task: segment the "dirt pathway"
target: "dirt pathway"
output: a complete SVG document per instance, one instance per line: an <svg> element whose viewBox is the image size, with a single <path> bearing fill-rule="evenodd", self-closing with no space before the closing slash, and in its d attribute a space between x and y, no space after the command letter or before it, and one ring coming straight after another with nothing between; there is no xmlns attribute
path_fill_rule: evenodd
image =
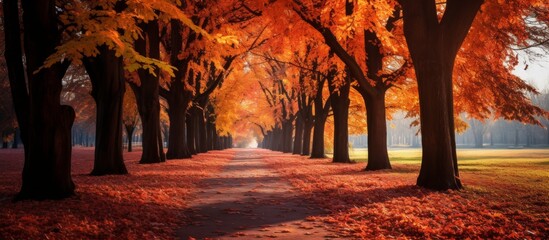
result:
<svg viewBox="0 0 549 240"><path fill-rule="evenodd" d="M323 224L308 220L308 216L323 215L322 211L315 206L307 202L283 179L262 161L261 150L245 149L239 149L235 157L216 178L211 178L201 183L203 189L195 194L186 214L190 219L190 223L179 230L179 236L185 240L191 237L198 239L232 239L236 238L245 239L265 238L288 239L318 239L333 238L333 234L328 231L329 227Z"/></svg>

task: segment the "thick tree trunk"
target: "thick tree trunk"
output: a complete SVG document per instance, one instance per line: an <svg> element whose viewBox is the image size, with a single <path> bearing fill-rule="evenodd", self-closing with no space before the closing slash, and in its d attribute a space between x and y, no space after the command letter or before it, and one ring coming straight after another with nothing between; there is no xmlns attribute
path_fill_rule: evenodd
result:
<svg viewBox="0 0 549 240"><path fill-rule="evenodd" d="M140 69L138 72L141 82L139 89L139 94L136 94L136 99L138 103L138 109L140 114L142 125L142 156L140 162L145 164L152 163L158 163L166 161L161 140L160 117L159 88L159 71L156 72L156 76L149 73L148 70ZM142 25L143 30L146 34L145 39L140 39L136 40L136 50L141 54L156 59L160 59L159 38L159 27L157 21L151 21Z"/></svg>
<svg viewBox="0 0 549 240"><path fill-rule="evenodd" d="M4 9L6 24L6 49L10 49L11 53L6 53L10 75L10 83L15 83L11 90L22 94L14 97L14 101L18 118L23 116L28 118L18 120L22 130L28 129L29 135L22 136L25 146L25 160L23 172L22 187L16 199L54 199L68 197L74 193L74 184L71 177L71 129L75 115L74 111L70 106L60 105L60 95L62 88L62 79L67 68L68 64L56 64L49 68L35 72L54 51L60 40L54 1L34 1L26 0L22 2L26 60L27 65L28 89L29 93L27 100L26 87L25 80L20 68L22 58L10 58L21 54L20 42L15 43L20 37L17 1L4 1ZM21 114L22 111L28 111L28 114ZM20 49L11 49L18 46Z"/></svg>
<svg viewBox="0 0 549 240"><path fill-rule="evenodd" d="M295 121L295 133L293 143L293 149L292 153L295 154L300 154L302 153L303 139L304 129L304 125L302 117L301 118L302 113L298 111L297 115L298 114Z"/></svg>
<svg viewBox="0 0 549 240"><path fill-rule="evenodd" d="M191 158L191 153L188 151L186 137L186 133L187 129L185 125L186 121L186 113L185 106L187 106L183 103L184 99L179 99L183 101L179 104L177 104L173 101L169 103L170 107L168 112L170 123L169 137L168 144L168 150L166 155L167 159L180 159ZM178 98L177 95L174 97Z"/></svg>
<svg viewBox="0 0 549 240"><path fill-rule="evenodd" d="M367 95L363 95L366 107L367 115L368 147L368 162L365 170L372 170L391 169L391 165L389 160L387 148L387 135L386 118L385 95L385 91L378 91L376 96Z"/></svg>
<svg viewBox="0 0 549 240"><path fill-rule="evenodd" d="M126 132L127 138L127 150L128 152L132 152L132 145L133 133L135 129L135 127L131 125L125 125Z"/></svg>
<svg viewBox="0 0 549 240"><path fill-rule="evenodd" d="M173 80L169 95L167 99L169 105L168 114L170 122L168 145L168 150L166 155L167 159L180 159L191 158L191 153L189 152L186 138L187 132L186 124L187 120L187 107L190 101L190 99L183 89L183 84L181 80Z"/></svg>
<svg viewBox="0 0 549 240"><path fill-rule="evenodd" d="M418 3L409 1L402 1L404 26L404 32L410 53L413 61L418 83L421 127L423 150L422 162L417 184L424 187L441 190L452 189L458 189L462 187L459 177L455 143L452 81L452 74L454 62L458 51L470 28L474 18L480 7L482 0L459 1L455 0L448 0L444 14L440 22L437 16L436 3L427 1Z"/></svg>
<svg viewBox="0 0 549 240"><path fill-rule="evenodd" d="M337 90L333 87L333 83L330 81L329 83L331 93L332 91L331 104L333 112L334 122L334 145L333 162L346 163L352 162L349 157L348 130L348 118L350 101L349 98L350 87L350 83L348 82L342 86Z"/></svg>
<svg viewBox="0 0 549 240"><path fill-rule="evenodd" d="M122 57L116 57L114 51L110 50L104 45L99 48L100 54L93 58L89 58L84 60L85 67L92 83L92 90L91 94L96 102L96 111L97 111L94 165L91 175L126 174L128 173L124 163L122 152L122 124L123 100L125 89L125 83Z"/></svg>

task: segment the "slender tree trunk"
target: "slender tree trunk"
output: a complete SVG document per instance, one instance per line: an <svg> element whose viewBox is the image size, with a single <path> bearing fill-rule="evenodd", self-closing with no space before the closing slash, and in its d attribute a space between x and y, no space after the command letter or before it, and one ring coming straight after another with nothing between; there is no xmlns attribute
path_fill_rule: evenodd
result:
<svg viewBox="0 0 549 240"><path fill-rule="evenodd" d="M292 153L295 154L300 154L302 153L303 139L304 129L304 125L302 117L301 118L302 113L298 111L297 115L298 114L295 121L295 134L293 144L293 149Z"/></svg>
<svg viewBox="0 0 549 240"><path fill-rule="evenodd" d="M194 117L196 121L196 127L195 144L196 142L197 149L196 149L198 153L203 153L207 152L206 131L206 125L204 111L202 107L202 109L195 106L195 110L193 111Z"/></svg>
<svg viewBox="0 0 549 240"><path fill-rule="evenodd" d="M292 151L292 141L293 125L291 120L284 120L283 125L283 130L282 128L283 133L282 144L283 142L283 147L282 151L285 153L291 153Z"/></svg>
<svg viewBox="0 0 549 240"><path fill-rule="evenodd" d="M127 138L127 146L128 152L132 152L132 145L133 133L135 129L135 127L131 125L125 125L126 132Z"/></svg>
<svg viewBox="0 0 549 240"><path fill-rule="evenodd" d="M126 174L128 173L124 163L122 152L122 126L123 98L125 90L125 83L122 57L116 57L114 51L107 48L108 47L104 45L99 48L100 54L93 58L88 58L84 60L85 67L92 83L92 90L91 94L96 103L96 129L94 165L91 175Z"/></svg>
<svg viewBox="0 0 549 240"><path fill-rule="evenodd" d="M309 122L304 124L303 143L302 151L301 155L306 156L310 155L311 145L311 137L313 126L313 122Z"/></svg>
<svg viewBox="0 0 549 240"><path fill-rule="evenodd" d="M348 122L350 99L349 101L350 84L348 81L336 91L330 79L329 80L330 91L332 92L331 103L332 108L333 112L334 122L334 145L333 162L346 163L352 162L349 157L348 128Z"/></svg>
<svg viewBox="0 0 549 240"><path fill-rule="evenodd" d="M326 158L326 156L324 152L324 133L326 118L322 116L321 116L316 117L315 115L315 121L313 135L311 158Z"/></svg>
<svg viewBox="0 0 549 240"><path fill-rule="evenodd" d="M186 118L187 138L187 147L190 153L193 155L197 154L195 142L196 136L195 138L196 130L195 125L196 127L195 120L192 114ZM193 109L189 110L192 111L192 110Z"/></svg>
<svg viewBox="0 0 549 240"><path fill-rule="evenodd" d="M303 143L301 155L306 156L310 154L311 134L314 123L312 113L312 106L308 106L306 111L305 113L305 117L303 133Z"/></svg>

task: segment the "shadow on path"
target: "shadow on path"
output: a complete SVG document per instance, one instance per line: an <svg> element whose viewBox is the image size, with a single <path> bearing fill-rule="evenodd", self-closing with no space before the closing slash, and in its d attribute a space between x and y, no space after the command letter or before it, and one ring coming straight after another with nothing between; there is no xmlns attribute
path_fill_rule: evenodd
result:
<svg viewBox="0 0 549 240"><path fill-rule="evenodd" d="M199 239L233 239L237 237L244 239L259 238L294 239L319 239L336 237L327 229L331 228L325 224L313 221L310 217L326 214L320 208L308 202L301 196L283 179L263 162L259 153L251 149L238 150L235 159L230 162L217 177L208 179L200 184L202 188L194 197L185 213L188 218L188 224L179 229L178 236L185 240L191 237Z"/></svg>

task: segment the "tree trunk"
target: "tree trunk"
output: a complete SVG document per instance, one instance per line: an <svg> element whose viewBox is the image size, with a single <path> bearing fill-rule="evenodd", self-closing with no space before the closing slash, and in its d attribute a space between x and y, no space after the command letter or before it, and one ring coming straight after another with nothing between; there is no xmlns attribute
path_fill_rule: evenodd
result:
<svg viewBox="0 0 549 240"><path fill-rule="evenodd" d="M91 94L96 103L96 133L95 144L94 167L90 175L126 174L128 173L123 160L122 135L122 124L123 100L125 89L125 83L122 57L116 57L114 51L107 48L108 47L104 45L99 48L100 54L93 58L88 58L84 60L84 65L92 83L92 90Z"/></svg>
<svg viewBox="0 0 549 240"><path fill-rule="evenodd" d="M315 121L313 135L311 158L326 158L326 156L324 152L324 132L326 119L321 116L316 117L315 115Z"/></svg>
<svg viewBox="0 0 549 240"><path fill-rule="evenodd" d="M186 133L187 129L185 125L186 121L186 112L184 108L170 107L168 112L170 123L169 137L168 144L168 150L166 155L167 159L180 159L191 158L191 153L188 151L186 137ZM174 105L170 104L170 106L178 106Z"/></svg>
<svg viewBox="0 0 549 240"><path fill-rule="evenodd" d="M282 128L283 134L283 140L282 138L283 147L282 151L285 153L292 153L292 141L293 125L291 120L284 120L283 125L283 130Z"/></svg>
<svg viewBox="0 0 549 240"><path fill-rule="evenodd" d="M293 144L293 149L292 153L295 154L300 154L302 153L303 139L304 129L304 125L302 117L301 118L302 113L298 111L297 115L298 114L295 121L295 134Z"/></svg>
<svg viewBox="0 0 549 240"><path fill-rule="evenodd" d="M332 96L330 99L333 112L334 122L334 143L333 162L346 163L352 162L349 157L348 128L348 118L350 101L349 98L350 86L350 82L346 81L347 82L336 90L332 81L334 79L328 79L329 83L330 91L332 92Z"/></svg>
<svg viewBox="0 0 549 240"><path fill-rule="evenodd" d="M194 155L197 154L195 142L196 137L195 136L196 132L196 128L195 119L194 119L192 114L186 118L187 138L187 147L190 153L190 154ZM193 109L189 110L192 111L192 110Z"/></svg>
<svg viewBox="0 0 549 240"><path fill-rule="evenodd" d="M128 152L132 152L132 145L133 133L135 129L135 127L131 125L125 125L126 132L127 138L127 150Z"/></svg>
<svg viewBox="0 0 549 240"><path fill-rule="evenodd" d="M385 95L385 91L382 90L377 92L377 95L373 96L369 95L363 95L366 107L367 114L368 148L368 162L365 170L374 170L391 169L391 165L389 159L387 149L387 135L386 118Z"/></svg>
<svg viewBox="0 0 549 240"><path fill-rule="evenodd" d="M159 71L156 69L156 76L149 73L148 70L142 69L137 71L141 81L141 85L138 91L133 91L135 92L142 124L142 156L140 162L144 164L165 162L165 157L161 140L160 117L159 88ZM150 22L142 24L142 28L145 34L144 39L137 39L135 45L136 50L141 54L156 59L160 59L159 38L159 27L157 21L150 21Z"/></svg>
<svg viewBox="0 0 549 240"><path fill-rule="evenodd" d="M422 162L419 176L417 181L417 185L428 188L441 190L452 189L458 189L462 187L459 177L455 143L452 81L453 64L458 51L470 28L474 18L483 1L479 0L474 0L462 2L453 0L447 2L445 11L441 21L438 20L435 2L426 1L417 3L409 1L402 1L405 38L414 64L418 84L420 107L420 115L423 151Z"/></svg>
<svg viewBox="0 0 549 240"><path fill-rule="evenodd" d="M206 123L204 117L204 113L203 108L195 107L191 113L193 115L194 115L196 129L195 138L196 149L197 153L203 153L207 152L206 133Z"/></svg>
<svg viewBox="0 0 549 240"><path fill-rule="evenodd" d="M314 122L312 114L312 106L308 106L306 110L305 115L303 134L303 143L301 155L306 156L310 154L311 134Z"/></svg>
<svg viewBox="0 0 549 240"><path fill-rule="evenodd" d="M69 64L55 64L49 68L35 72L54 51L60 40L54 1L33 1L27 0L22 2L23 14L24 38L27 68L28 96L25 80L20 68L22 59L13 57L21 56L19 22L19 11L17 1L4 1L6 45L7 52L6 57L10 73L10 84L13 83L12 91L22 95L13 96L19 125L25 132L23 138L25 146L25 158L21 191L15 199L55 199L68 197L74 193L74 184L70 175L71 163L71 129L75 115L74 111L70 106L60 105L60 94L62 90L62 79ZM25 110L29 114L21 114Z"/></svg>
<svg viewBox="0 0 549 240"><path fill-rule="evenodd" d="M215 150L215 138L216 132L215 125L213 122L213 120L209 119L207 124L208 128L208 150Z"/></svg>
<svg viewBox="0 0 549 240"><path fill-rule="evenodd" d="M191 158L191 153L189 152L186 138L187 134L186 121L187 123L187 107L191 99L185 93L183 89L183 84L181 80L175 79L172 83L169 95L167 99L169 105L168 114L170 125L168 137L168 150L166 155L167 159L180 159Z"/></svg>

